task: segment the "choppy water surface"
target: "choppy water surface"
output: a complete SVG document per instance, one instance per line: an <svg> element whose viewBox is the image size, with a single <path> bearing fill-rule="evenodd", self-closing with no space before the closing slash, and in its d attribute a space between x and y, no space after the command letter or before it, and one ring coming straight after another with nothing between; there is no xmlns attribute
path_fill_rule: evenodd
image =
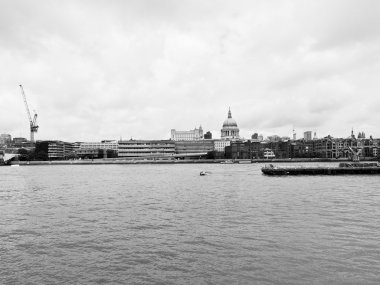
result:
<svg viewBox="0 0 380 285"><path fill-rule="evenodd" d="M360 176L266 177L261 174L259 164L245 165L132 165L0 167L0 284L196 284L380 284L380 176ZM201 170L212 171L210 176L198 176Z"/></svg>

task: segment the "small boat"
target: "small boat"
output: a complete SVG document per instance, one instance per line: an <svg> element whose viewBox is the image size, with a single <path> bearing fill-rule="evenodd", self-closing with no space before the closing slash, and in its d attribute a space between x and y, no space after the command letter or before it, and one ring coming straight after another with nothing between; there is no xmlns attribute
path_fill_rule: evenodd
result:
<svg viewBox="0 0 380 285"><path fill-rule="evenodd" d="M204 176L210 174L209 172L205 171L201 171L200 174L200 176Z"/></svg>

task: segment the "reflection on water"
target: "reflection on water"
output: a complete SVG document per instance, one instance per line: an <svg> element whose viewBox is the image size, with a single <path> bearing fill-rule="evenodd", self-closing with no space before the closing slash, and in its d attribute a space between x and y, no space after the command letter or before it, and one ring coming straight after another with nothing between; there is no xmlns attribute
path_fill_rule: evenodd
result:
<svg viewBox="0 0 380 285"><path fill-rule="evenodd" d="M110 283L171 284L311 284L378 284L380 268L380 233L379 216L380 194L377 187L380 176L298 177L268 177L261 175L259 164L246 165L130 165L7 167L0 168L0 284ZM201 170L210 171L212 175L198 176Z"/></svg>

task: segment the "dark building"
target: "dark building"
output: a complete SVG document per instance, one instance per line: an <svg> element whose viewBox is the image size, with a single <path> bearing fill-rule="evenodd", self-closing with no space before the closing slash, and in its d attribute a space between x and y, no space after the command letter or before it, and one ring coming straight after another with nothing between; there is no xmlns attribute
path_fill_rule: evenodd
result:
<svg viewBox="0 0 380 285"><path fill-rule="evenodd" d="M29 141L25 138L20 137L16 137L12 139L12 143L8 145L14 148L27 148L34 147L34 143Z"/></svg>
<svg viewBox="0 0 380 285"><path fill-rule="evenodd" d="M249 147L247 146L247 142L245 143L242 141L231 141L230 145L225 147L225 154L226 158L231 159L249 159Z"/></svg>
<svg viewBox="0 0 380 285"><path fill-rule="evenodd" d="M27 140L26 138L19 137L15 137L15 139L14 137L12 141L14 145L15 144L21 144L28 141Z"/></svg>
<svg viewBox="0 0 380 285"><path fill-rule="evenodd" d="M212 140L195 140L191 141L176 141L175 144L175 150L176 154L206 154L209 152L214 151L214 141Z"/></svg>
<svg viewBox="0 0 380 285"><path fill-rule="evenodd" d="M317 157L314 145L315 145L315 141L302 139L297 141L292 141L290 147L290 153L289 158L313 158Z"/></svg>
<svg viewBox="0 0 380 285"><path fill-rule="evenodd" d="M47 154L48 159L51 160L62 160L67 159L73 157L75 157L74 149L74 145L71 143L60 141L37 141L36 144L36 154L42 153Z"/></svg>
<svg viewBox="0 0 380 285"><path fill-rule="evenodd" d="M212 139L212 133L209 131L207 131L204 135L204 139Z"/></svg>
<svg viewBox="0 0 380 285"><path fill-rule="evenodd" d="M283 159L287 159L291 157L291 141L289 140L284 141L280 140L278 141L272 141L265 143L262 144L262 148L263 146L265 149L269 149L274 152L275 158Z"/></svg>
<svg viewBox="0 0 380 285"><path fill-rule="evenodd" d="M263 141L261 142L254 140L244 142L240 141L232 141L230 145L225 147L225 156L229 159L257 159L270 158L269 155L277 159L302 158L322 158L331 159L346 158L348 159L352 157L352 150L356 151L360 150L359 156L363 159L367 158L371 159L380 155L378 151L378 141L372 138L368 139L363 138L357 139L353 136L345 139L341 138L335 138L328 136L320 139L306 140L305 139L295 140L281 139L277 136L275 140ZM364 137L365 133L361 133L359 137Z"/></svg>
<svg viewBox="0 0 380 285"><path fill-rule="evenodd" d="M116 158L118 155L117 151L112 149L97 149L88 148L84 149L77 149L74 151L75 155L75 158L88 159L107 158Z"/></svg>

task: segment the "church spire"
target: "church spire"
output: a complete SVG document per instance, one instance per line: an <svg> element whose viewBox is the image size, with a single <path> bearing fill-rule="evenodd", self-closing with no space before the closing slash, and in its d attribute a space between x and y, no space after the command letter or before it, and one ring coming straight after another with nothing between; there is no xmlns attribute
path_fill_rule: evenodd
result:
<svg viewBox="0 0 380 285"><path fill-rule="evenodd" d="M228 118L232 118L231 113L230 107L229 106L228 117Z"/></svg>

